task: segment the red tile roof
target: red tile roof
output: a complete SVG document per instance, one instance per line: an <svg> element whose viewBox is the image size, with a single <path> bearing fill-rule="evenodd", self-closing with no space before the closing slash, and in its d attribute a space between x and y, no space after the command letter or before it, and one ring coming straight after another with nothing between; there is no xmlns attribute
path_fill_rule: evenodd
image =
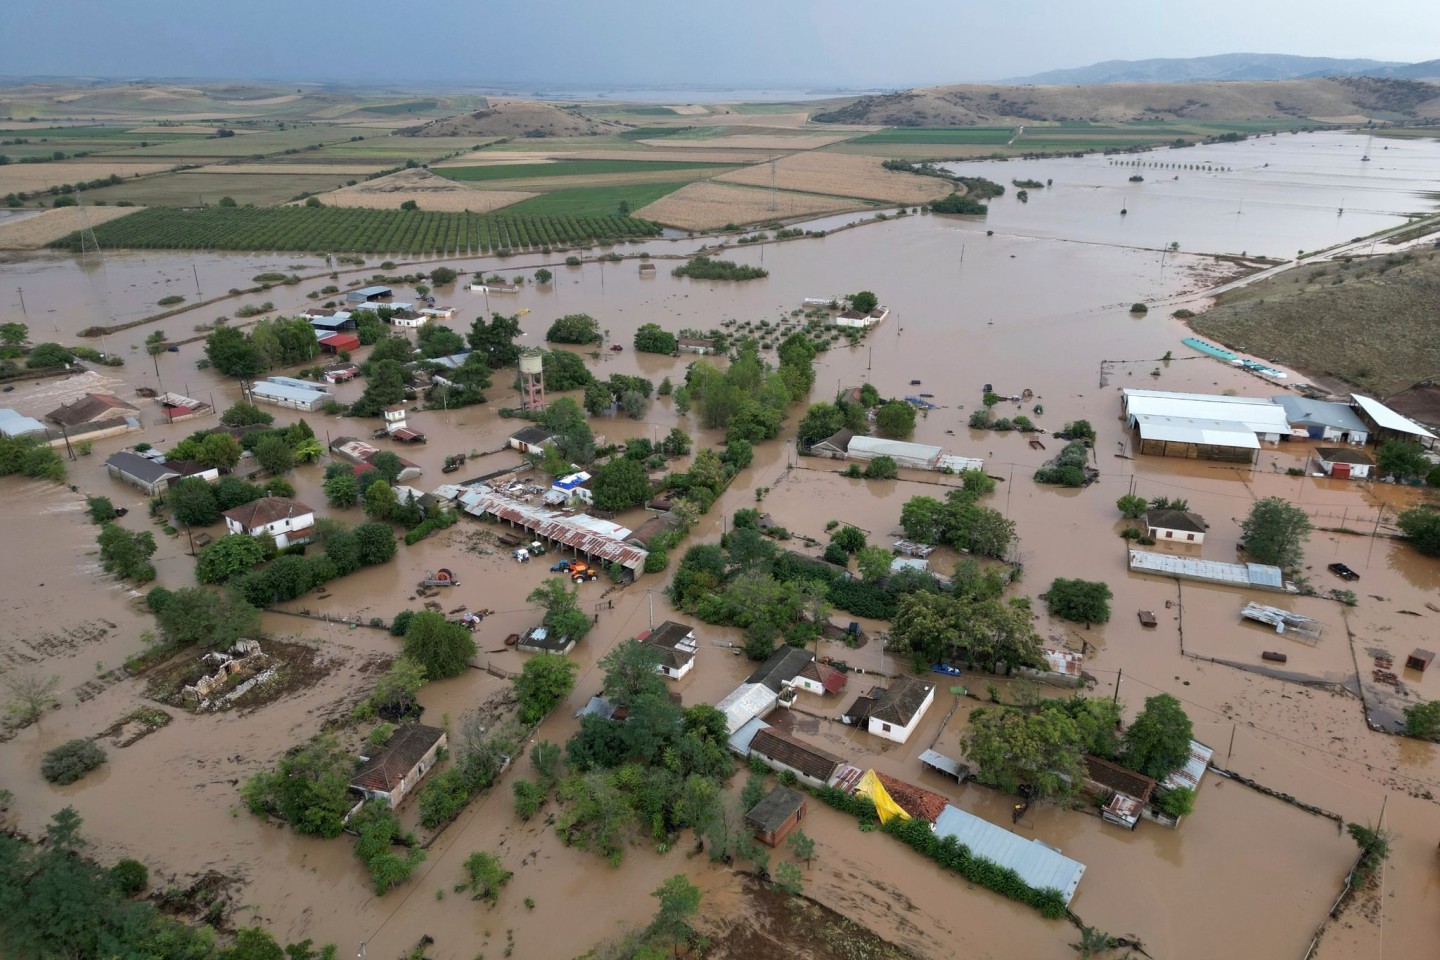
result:
<svg viewBox="0 0 1440 960"><path fill-rule="evenodd" d="M263 527L280 520L295 518L314 513L313 509L298 501L287 498L273 497L266 497L223 512L224 517L237 523L247 531Z"/></svg>
<svg viewBox="0 0 1440 960"><path fill-rule="evenodd" d="M877 778L894 801L907 813L917 819L922 819L934 824L949 802L945 797L915 785L897 779L876 771Z"/></svg>
<svg viewBox="0 0 1440 960"><path fill-rule="evenodd" d="M408 724L397 727L387 744L373 750L369 759L360 767L350 782L354 787L377 792L392 792L403 779L446 734L441 729L419 724Z"/></svg>

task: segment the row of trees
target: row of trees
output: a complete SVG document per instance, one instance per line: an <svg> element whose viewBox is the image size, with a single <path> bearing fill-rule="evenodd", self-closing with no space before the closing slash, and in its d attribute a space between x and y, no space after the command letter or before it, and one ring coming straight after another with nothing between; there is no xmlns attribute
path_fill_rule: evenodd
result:
<svg viewBox="0 0 1440 960"><path fill-rule="evenodd" d="M901 511L900 522L906 538L920 543L949 545L959 551L972 553L981 557L1004 557L1015 537L1015 524L996 510L980 505L980 499L994 490L997 482L979 470L961 472L961 486L948 491L943 501L927 496L917 496L906 502Z"/></svg>

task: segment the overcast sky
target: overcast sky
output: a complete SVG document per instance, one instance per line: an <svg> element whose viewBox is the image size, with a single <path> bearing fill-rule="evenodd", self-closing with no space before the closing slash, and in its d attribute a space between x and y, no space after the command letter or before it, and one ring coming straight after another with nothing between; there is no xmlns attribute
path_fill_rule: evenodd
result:
<svg viewBox="0 0 1440 960"><path fill-rule="evenodd" d="M736 0L718 3L609 0L432 0L422 3L339 0L6 0L0 73L7 76L186 77L479 84L501 81L607 89L629 86L701 85L751 89L763 86L864 88L991 80L1101 61L1254 52L1410 61L1440 58L1440 1L1418 0L1357 4L1350 0L1217 0L1182 5L1155 0Z"/></svg>

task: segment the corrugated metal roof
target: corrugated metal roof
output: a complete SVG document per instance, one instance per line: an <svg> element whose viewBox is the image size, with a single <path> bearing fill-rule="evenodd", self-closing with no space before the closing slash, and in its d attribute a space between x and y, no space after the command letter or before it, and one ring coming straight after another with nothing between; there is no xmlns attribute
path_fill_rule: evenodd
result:
<svg viewBox="0 0 1440 960"><path fill-rule="evenodd" d="M1202 419L1150 414L1136 414L1131 417L1138 426L1142 440L1152 440L1249 449L1260 449L1260 444L1254 430L1244 422L1233 420ZM1289 434L1288 424L1283 433Z"/></svg>
<svg viewBox="0 0 1440 960"><path fill-rule="evenodd" d="M743 683L714 706L727 717L727 733L733 734L752 719L765 715L778 703L778 694L762 683Z"/></svg>
<svg viewBox="0 0 1440 960"><path fill-rule="evenodd" d="M1313 400L1294 394L1285 394L1274 397L1274 401L1282 406L1286 411L1287 417L1292 424L1298 423L1322 425L1345 431L1356 431L1368 433L1369 428L1354 412L1349 406L1337 402Z"/></svg>
<svg viewBox="0 0 1440 960"><path fill-rule="evenodd" d="M375 286L369 286L349 291L346 298L352 298L356 296L390 296L392 292L391 287L377 285Z"/></svg>
<svg viewBox="0 0 1440 960"><path fill-rule="evenodd" d="M1123 393L1126 415L1132 418L1142 415L1242 423L1253 432L1259 434L1288 434L1290 430L1289 422L1284 408L1269 399L1125 389Z"/></svg>
<svg viewBox="0 0 1440 960"><path fill-rule="evenodd" d="M936 468L942 470L948 469L956 473L969 470L978 471L983 470L984 464L983 459L951 455L945 455L940 458Z"/></svg>
<svg viewBox="0 0 1440 960"><path fill-rule="evenodd" d="M920 754L918 758L921 763L943 771L959 778L969 771L960 762L937 752L932 749L927 749Z"/></svg>
<svg viewBox="0 0 1440 960"><path fill-rule="evenodd" d="M1129 550L1129 568L1134 571L1241 586L1255 586L1270 589L1285 590L1281 568L1253 563L1242 564L1221 562L1139 550Z"/></svg>
<svg viewBox="0 0 1440 960"><path fill-rule="evenodd" d="M1038 840L1026 839L948 804L935 822L935 832L938 837L953 836L975 854L1015 871L1026 884L1037 889L1057 889L1067 905L1073 897L1086 867Z"/></svg>
<svg viewBox="0 0 1440 960"><path fill-rule="evenodd" d="M0 420L0 432L9 437L16 437L39 433L44 434L47 430L44 424L32 417L26 416L15 416Z"/></svg>
<svg viewBox="0 0 1440 960"><path fill-rule="evenodd" d="M331 398L330 393L318 391L312 388L297 387L265 381L259 381L252 386L252 394L257 397L270 398L313 403L322 403Z"/></svg>
<svg viewBox="0 0 1440 960"><path fill-rule="evenodd" d="M607 562L617 562L627 569L637 571L643 568L648 551L625 543L624 538L631 535L628 529L609 524L615 533L604 533L592 528L606 522L587 517L570 517L496 495L477 491L474 495L461 497L465 511L474 515L488 514L523 527L539 537L557 542Z"/></svg>
<svg viewBox="0 0 1440 960"><path fill-rule="evenodd" d="M899 461L920 462L926 465L934 464L943 452L942 447L861 435L851 437L846 450L848 456L859 459L870 459L882 455L891 457Z"/></svg>
<svg viewBox="0 0 1440 960"><path fill-rule="evenodd" d="M1371 419L1381 428L1436 440L1435 434L1406 417L1391 409L1379 401L1359 394L1352 394L1352 398Z"/></svg>
<svg viewBox="0 0 1440 960"><path fill-rule="evenodd" d="M315 382L301 379L281 376L266 377L262 382L275 384L314 392L329 393L329 390Z"/></svg>
<svg viewBox="0 0 1440 960"><path fill-rule="evenodd" d="M1190 754L1184 766L1180 769L1171 773L1162 783L1164 788L1171 789L1186 787L1193 790L1197 789L1207 769L1213 753L1213 749L1193 739L1190 743Z"/></svg>
<svg viewBox="0 0 1440 960"><path fill-rule="evenodd" d="M751 742L756 734L762 730L769 729L771 726L757 717L746 722L731 736L728 742L730 749L742 757L748 757Z"/></svg>

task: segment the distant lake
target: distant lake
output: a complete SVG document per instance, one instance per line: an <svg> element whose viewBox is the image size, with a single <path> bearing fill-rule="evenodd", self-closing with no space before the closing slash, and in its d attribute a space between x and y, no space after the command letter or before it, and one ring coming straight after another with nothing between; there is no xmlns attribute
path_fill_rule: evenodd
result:
<svg viewBox="0 0 1440 960"><path fill-rule="evenodd" d="M1407 213L1434 213L1440 205L1431 193L1440 189L1440 140L1390 140L1346 133L1281 134L1234 143L1110 156L1094 154L1079 158L944 163L943 167L962 176L983 176L1006 186L1006 195L990 201L984 227L1008 234L1155 248L1178 242L1183 251L1293 257L1299 249L1313 251L1405 223ZM1050 187L1029 189L1029 203L1017 201L1014 180L1054 181ZM1143 182L1129 182L1132 174L1144 177ZM1370 161L1362 161L1370 141Z"/></svg>

